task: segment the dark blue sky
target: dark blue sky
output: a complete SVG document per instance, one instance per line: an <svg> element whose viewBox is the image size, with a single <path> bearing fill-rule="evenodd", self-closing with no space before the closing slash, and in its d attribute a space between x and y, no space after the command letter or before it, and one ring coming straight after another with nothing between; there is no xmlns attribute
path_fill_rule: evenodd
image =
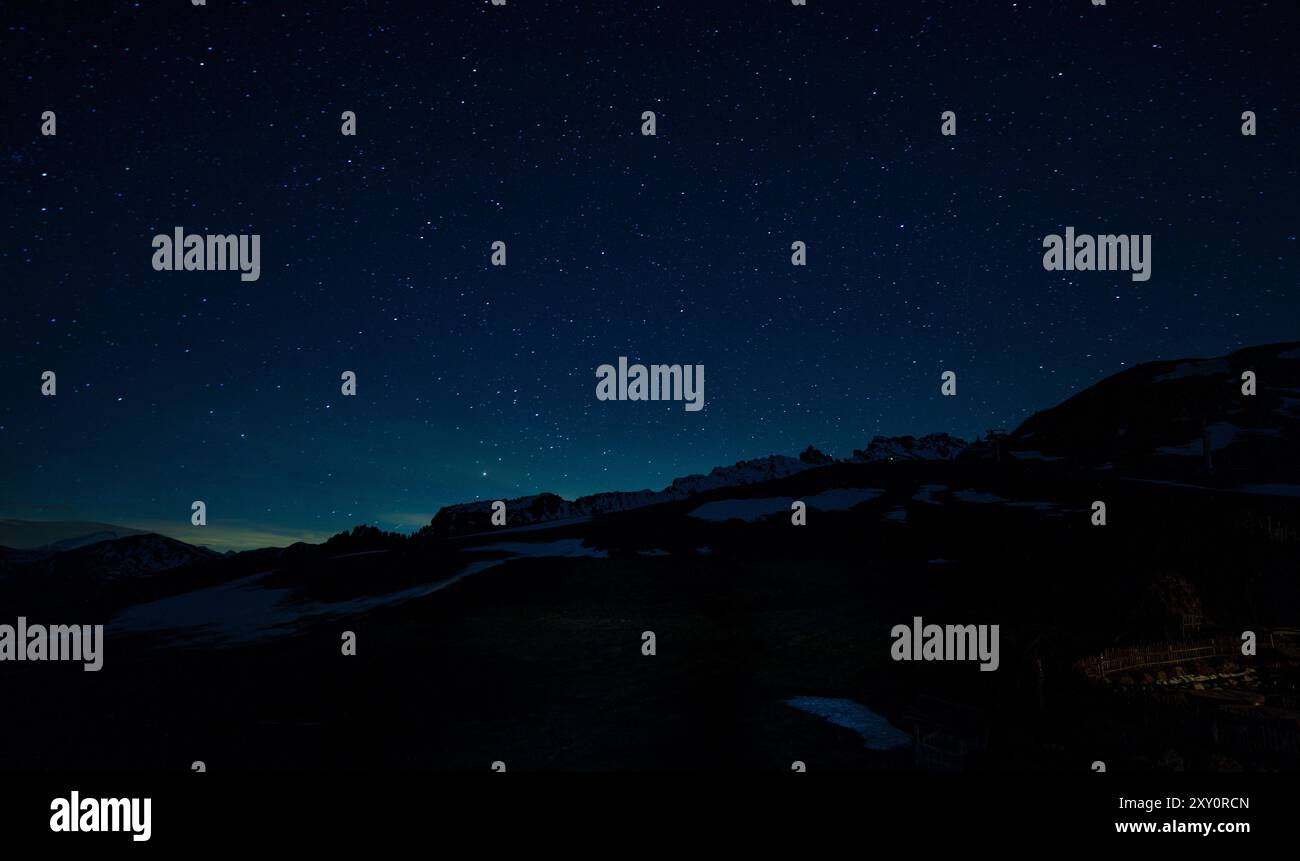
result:
<svg viewBox="0 0 1300 861"><path fill-rule="evenodd" d="M2 39L4 300L0 313L0 516L101 520L186 535L192 499L209 503L208 544L265 543L265 533L313 538L363 521L405 530L424 524L442 504L550 490L564 495L663 486L676 476L811 444L842 457L877 435L1005 428L1130 364L1297 338L1298 13L1293 2L907 2L634 2L248 3L7 4ZM1084 233L1152 233L1153 277L1043 271L1041 239L1069 225ZM246 284L233 272L153 272L151 238L180 225L195 233L260 233L262 278ZM597 402L595 367L619 358L706 366L705 405ZM489 268L489 244L509 243L509 266ZM958 397L939 397L941 371L958 372ZM40 397L40 372L58 372L59 395ZM941 111L958 113L958 137L939 136ZM790 242L808 242L808 267L790 266ZM358 373L358 397L339 395L342 371ZM1240 135L1242 110L1258 113L1259 136ZM658 136L640 135L641 111L658 112ZM58 136L40 136L41 111L57 112ZM358 136L339 135L342 111L357 112Z"/></svg>

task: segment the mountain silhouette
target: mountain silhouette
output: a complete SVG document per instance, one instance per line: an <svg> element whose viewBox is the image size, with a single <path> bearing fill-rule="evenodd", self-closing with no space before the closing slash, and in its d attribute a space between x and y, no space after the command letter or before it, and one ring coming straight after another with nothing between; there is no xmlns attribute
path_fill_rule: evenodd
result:
<svg viewBox="0 0 1300 861"><path fill-rule="evenodd" d="M1249 481L1300 479L1300 341L1247 348L1219 358L1164 361L1141 364L1099 382L1055 407L1031 416L1009 435L1005 447L1015 455L1063 458L1081 466L1106 466L1126 473L1188 477L1209 474ZM1243 396L1243 373L1254 373L1256 394ZM1204 467L1208 448L1212 473Z"/></svg>
<svg viewBox="0 0 1300 861"><path fill-rule="evenodd" d="M143 534L148 531L97 522L77 521L35 521L10 518L0 518L0 547L19 549L34 549L58 545L62 549L68 549L77 544L137 534Z"/></svg>
<svg viewBox="0 0 1300 861"><path fill-rule="evenodd" d="M809 447L797 456L771 455L677 479L660 491L608 492L567 501L549 492L507 501L506 525L492 525L490 499L445 507L415 536L358 526L325 542L223 555L154 535L129 536L66 549L0 550L0 605L37 623L106 623L106 672L72 686L62 676L0 661L0 685L24 706L0 741L0 757L15 767L171 768L202 755L228 769L391 767L478 771L497 759L516 769L786 770L795 758L821 770L1077 770L1100 758L1116 770L1156 770L1176 760L1192 771L1296 768L1299 606L1300 496L1294 457L1300 343L1239 350L1228 357L1152 363L1125 370L1002 433L968 443L946 435L881 438L841 459ZM940 624L997 624L1002 652L996 673L959 663L907 663L891 659L890 631L919 617ZM102 718L93 738L73 730L88 709ZM358 656L340 655L341 633L357 636ZM1258 653L1242 655L1242 631L1258 636ZM641 652L647 631L658 639L654 657ZM1243 394L1244 372L1255 373L1256 394ZM1109 508L1104 527L1094 520L1098 500Z"/></svg>

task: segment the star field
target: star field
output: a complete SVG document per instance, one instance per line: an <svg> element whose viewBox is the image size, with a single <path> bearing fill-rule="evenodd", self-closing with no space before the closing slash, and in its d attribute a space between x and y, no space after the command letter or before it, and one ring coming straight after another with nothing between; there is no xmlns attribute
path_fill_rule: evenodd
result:
<svg viewBox="0 0 1300 861"><path fill-rule="evenodd" d="M1297 13L1292 3L891 2L562 3L523 2L276 4L211 2L203 8L184 3L18 4L3 27L4 195L4 302L0 309L0 516L188 526L190 500L207 500L211 522L312 539L364 522L409 531L447 503L548 491L564 495L665 486L673 477L811 444L841 457L880 434L954 433L967 438L1020 420L1135 362L1211 354L1297 337ZM705 410L689 414L673 403L599 403L593 369L616 358L706 366ZM1044 272L1041 239L1069 225L1082 231L1153 234L1152 280L1141 284L1118 272ZM262 277L246 284L231 272L153 272L149 239L178 225L193 233L260 233ZM509 266L489 266L490 243L508 242ZM959 397L939 396L942 371L958 373ZM58 372L58 397L40 397L40 373ZM358 373L358 397L340 396L342 371ZM808 243L808 266L790 266L792 241ZM1243 110L1258 113L1259 136L1240 134ZM942 111L957 113L958 136L939 135ZM59 134L43 138L38 117L55 110ZM357 112L357 136L339 134L342 111ZM639 134L644 110L657 112L657 136Z"/></svg>

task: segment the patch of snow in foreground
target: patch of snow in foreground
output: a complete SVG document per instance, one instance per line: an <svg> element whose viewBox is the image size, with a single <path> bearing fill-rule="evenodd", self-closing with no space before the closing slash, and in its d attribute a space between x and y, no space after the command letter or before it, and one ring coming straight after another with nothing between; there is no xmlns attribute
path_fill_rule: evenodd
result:
<svg viewBox="0 0 1300 861"><path fill-rule="evenodd" d="M927 484L920 487L917 494L912 497L913 501L928 504L941 504L934 498L934 494L948 490L948 486L939 484Z"/></svg>
<svg viewBox="0 0 1300 861"><path fill-rule="evenodd" d="M600 558L607 556L607 552L586 547L581 538L568 538L545 542L500 542L464 548L465 552L503 552L518 556L545 557L567 557L584 556Z"/></svg>
<svg viewBox="0 0 1300 861"><path fill-rule="evenodd" d="M1060 507L1055 503L1043 501L1025 500L1011 501L995 494L969 489L952 491L952 497L959 502L971 504L1002 504L1014 508L1026 508L1038 511L1053 512ZM912 499L916 502L935 505L941 505L940 501L934 498L934 494L948 490L947 485L923 485Z"/></svg>
<svg viewBox="0 0 1300 861"><path fill-rule="evenodd" d="M1124 478L1121 480L1134 482L1167 486L1205 491L1209 489L1203 486L1167 480L1132 478Z"/></svg>
<svg viewBox="0 0 1300 861"><path fill-rule="evenodd" d="M251 641L274 634L280 628L291 624L297 616L289 601L290 589L268 588L258 584L272 572L263 572L239 580L145 603L121 611L108 626L108 632L149 633L174 632L173 643L190 644L226 641L232 643Z"/></svg>
<svg viewBox="0 0 1300 861"><path fill-rule="evenodd" d="M965 490L954 491L953 495L957 500L967 503L977 503L981 504L992 503L1004 503L1008 500L996 495L977 491Z"/></svg>
<svg viewBox="0 0 1300 861"><path fill-rule="evenodd" d="M754 499L727 499L706 503L692 511L689 516L710 521L723 521L735 519L751 522L791 511L792 497ZM875 499L884 493L883 489L869 488L854 489L834 489L803 499L808 508L824 511L849 509L856 505Z"/></svg>
<svg viewBox="0 0 1300 861"><path fill-rule="evenodd" d="M607 557L607 552L583 546L580 539L572 538L548 542L503 542L466 549L510 554L505 558L473 562L446 579L379 595L371 595L338 602L295 601L293 588L269 588L259 584L272 572L265 572L223 584L140 604L122 611L110 624L110 632L165 634L171 645L240 645L271 637L292 634L308 619L351 616L380 607L395 605L440 591L474 574L522 557Z"/></svg>
<svg viewBox="0 0 1300 861"><path fill-rule="evenodd" d="M1026 508L1038 511L1055 511L1058 506L1053 502L1025 500L1021 501L1008 502L1006 507L1013 508Z"/></svg>
<svg viewBox="0 0 1300 861"><path fill-rule="evenodd" d="M491 529L457 536L456 537L465 539L490 535L547 530L587 523L591 521L591 516L587 515L538 522L520 526L510 527L495 527Z"/></svg>
<svg viewBox="0 0 1300 861"><path fill-rule="evenodd" d="M787 498L764 498L760 499L728 499L707 503L692 511L689 516L699 519L713 521L724 521L735 519L746 521L755 521L791 510L792 499Z"/></svg>
<svg viewBox="0 0 1300 861"><path fill-rule="evenodd" d="M843 699L803 696L787 700L786 704L805 712L822 718L835 725L854 730L862 737L867 748L882 751L896 750L910 746L911 740L909 734L895 727L885 718L873 712L855 701Z"/></svg>
<svg viewBox="0 0 1300 861"><path fill-rule="evenodd" d="M1009 453L1018 460L1047 461L1057 461L1063 459L1058 456L1050 456L1038 451L1024 450L1026 451L1013 451Z"/></svg>
<svg viewBox="0 0 1300 861"><path fill-rule="evenodd" d="M845 510L883 495L884 490L875 488L847 488L829 490L804 499L808 506L820 510Z"/></svg>

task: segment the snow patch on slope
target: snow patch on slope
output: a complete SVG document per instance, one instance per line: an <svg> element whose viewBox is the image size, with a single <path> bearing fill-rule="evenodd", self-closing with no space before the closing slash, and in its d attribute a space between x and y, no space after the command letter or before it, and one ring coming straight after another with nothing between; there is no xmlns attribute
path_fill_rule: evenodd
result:
<svg viewBox="0 0 1300 861"><path fill-rule="evenodd" d="M893 726L887 719L853 700L806 696L787 699L786 704L794 708L819 717L835 725L853 730L863 738L865 747L873 750L886 751L901 749L910 746L911 738L909 734Z"/></svg>
<svg viewBox="0 0 1300 861"><path fill-rule="evenodd" d="M520 558L581 557L606 558L607 552L583 546L581 539L564 539L548 542L500 542L466 549L506 554L505 558L478 561L466 565L449 578L390 592L333 602L299 600L293 588L267 587L260 583L273 572L264 572L231 582L141 604L124 610L109 624L109 632L154 634L162 636L172 645L234 646L294 633L309 620L351 616L381 607L397 605L447 588L472 575Z"/></svg>
<svg viewBox="0 0 1300 861"><path fill-rule="evenodd" d="M1208 376L1228 374L1230 370L1228 363L1225 359L1214 359L1210 360L1180 362L1169 372L1153 377L1152 382L1163 382L1201 376Z"/></svg>

